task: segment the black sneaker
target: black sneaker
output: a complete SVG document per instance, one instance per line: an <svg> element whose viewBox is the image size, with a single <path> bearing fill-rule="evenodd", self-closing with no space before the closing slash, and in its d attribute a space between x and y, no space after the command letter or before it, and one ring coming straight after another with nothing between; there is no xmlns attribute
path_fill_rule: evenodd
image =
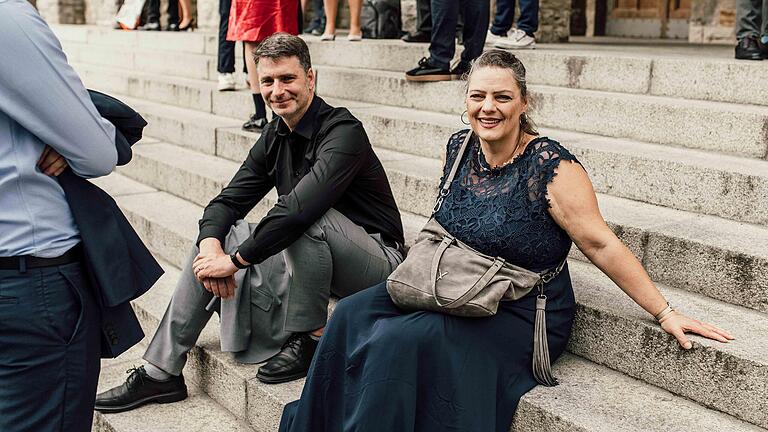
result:
<svg viewBox="0 0 768 432"><path fill-rule="evenodd" d="M735 49L735 58L745 60L762 60L763 58L759 45L757 36L747 36L739 40Z"/></svg>
<svg viewBox="0 0 768 432"><path fill-rule="evenodd" d="M260 367L257 374L257 378L264 383L273 384L286 382L302 378L306 376L317 346L318 342L311 338L308 333L294 333L283 346L281 351L270 359L266 364Z"/></svg>
<svg viewBox="0 0 768 432"><path fill-rule="evenodd" d="M248 121L243 124L242 129L246 131L253 132L257 132L262 130L266 126L268 122L266 118L260 118L255 114L253 114Z"/></svg>
<svg viewBox="0 0 768 432"><path fill-rule="evenodd" d="M169 23L165 30L168 31L178 32L179 31L179 27L178 23Z"/></svg>
<svg viewBox="0 0 768 432"><path fill-rule="evenodd" d="M161 27L159 22L149 22L139 27L138 26L137 30L144 31L161 31Z"/></svg>
<svg viewBox="0 0 768 432"><path fill-rule="evenodd" d="M453 80L463 80L467 79L465 75L470 71L471 64L461 61L451 69L450 73Z"/></svg>
<svg viewBox="0 0 768 432"><path fill-rule="evenodd" d="M451 72L447 69L440 68L431 64L428 58L424 57L419 62L417 67L406 72L406 78L408 81L423 82L446 81L450 81L452 79Z"/></svg>
<svg viewBox="0 0 768 432"><path fill-rule="evenodd" d="M143 366L138 368L132 368L125 372L131 373L124 383L119 386L98 394L95 401L95 410L104 413L116 413L131 410L151 402L164 404L180 401L186 399L188 394L183 376L174 376L161 382L150 377Z"/></svg>

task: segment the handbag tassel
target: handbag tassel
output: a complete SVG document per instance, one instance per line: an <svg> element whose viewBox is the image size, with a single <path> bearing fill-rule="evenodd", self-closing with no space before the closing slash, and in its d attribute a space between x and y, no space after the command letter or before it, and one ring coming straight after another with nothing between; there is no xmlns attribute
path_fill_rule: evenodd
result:
<svg viewBox="0 0 768 432"><path fill-rule="evenodd" d="M538 383L547 386L555 386L559 384L557 379L552 374L547 338L546 319L545 310L547 297L542 293L537 297L536 306L536 311L534 327L533 368L534 377Z"/></svg>

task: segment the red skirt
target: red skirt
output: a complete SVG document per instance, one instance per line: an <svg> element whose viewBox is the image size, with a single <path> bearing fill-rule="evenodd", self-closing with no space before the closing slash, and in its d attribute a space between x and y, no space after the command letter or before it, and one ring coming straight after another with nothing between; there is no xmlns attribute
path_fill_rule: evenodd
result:
<svg viewBox="0 0 768 432"><path fill-rule="evenodd" d="M298 35L298 14L299 0L233 0L231 5L227 40L234 41L260 42L275 33L282 32Z"/></svg>

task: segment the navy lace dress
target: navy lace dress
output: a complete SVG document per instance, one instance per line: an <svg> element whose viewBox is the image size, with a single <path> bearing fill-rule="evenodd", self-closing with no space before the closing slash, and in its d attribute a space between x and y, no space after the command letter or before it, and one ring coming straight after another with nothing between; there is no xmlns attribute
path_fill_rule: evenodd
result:
<svg viewBox="0 0 768 432"><path fill-rule="evenodd" d="M395 306L387 294L385 284L380 284L340 301L318 347L301 399L288 405L283 414L280 431L285 432L447 432L508 432L519 398L537 384L532 375L533 330L535 313L535 292L516 302L503 302L495 316L486 318L463 318L431 312L406 313ZM449 194L435 218L458 238L485 254L503 257L507 261L535 271L543 271L556 266L568 253L572 241L549 215L545 188L555 175L555 169L562 160L579 161L558 143L545 137L535 138L513 162L499 169L490 169L481 153L478 140L473 136ZM574 316L574 298L567 266L557 278L546 285L548 343L553 361L564 352ZM452 136L448 144L445 178L468 131L462 131Z"/></svg>

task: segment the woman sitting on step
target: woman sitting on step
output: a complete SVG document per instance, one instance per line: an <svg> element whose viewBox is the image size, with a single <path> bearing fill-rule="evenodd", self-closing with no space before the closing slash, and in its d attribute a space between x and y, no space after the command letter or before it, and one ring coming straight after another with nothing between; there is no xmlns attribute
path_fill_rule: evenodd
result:
<svg viewBox="0 0 768 432"><path fill-rule="evenodd" d="M684 332L691 332L723 342L734 338L727 332L673 311L636 258L608 227L599 211L596 196L585 170L570 152L553 139L540 136L527 114L528 100L524 65L511 53L493 49L476 58L467 77L466 108L471 129L458 132L449 138L442 182L449 178L450 190L432 217L455 237L480 252L536 272L560 268L555 277L543 285L546 302L546 319L536 319L538 289L518 300L501 302L495 315L482 318L468 318L428 311L407 312L394 305L385 282L340 301L321 339L300 400L286 406L280 428L282 432L313 432L350 430L371 432L450 431L475 432L508 431L520 398L539 383L558 384L546 367L533 371L535 321L545 321L547 329L536 337L549 343L537 357L557 359L566 348L575 313L575 302L568 267L563 264L573 241L585 255L641 307L657 318L665 331L675 336L685 350L693 347Z"/></svg>

